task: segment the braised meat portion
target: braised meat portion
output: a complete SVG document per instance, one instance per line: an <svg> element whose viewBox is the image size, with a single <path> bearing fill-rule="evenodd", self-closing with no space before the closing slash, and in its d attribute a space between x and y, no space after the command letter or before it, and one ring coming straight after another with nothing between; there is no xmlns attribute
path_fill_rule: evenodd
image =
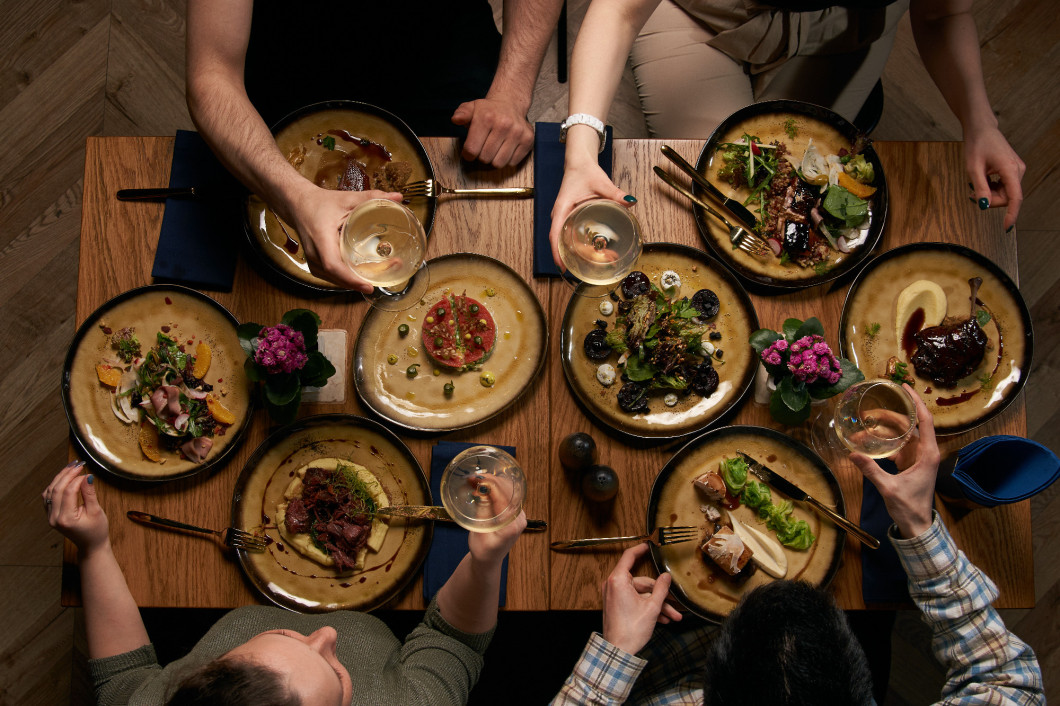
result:
<svg viewBox="0 0 1060 706"><path fill-rule="evenodd" d="M968 318L947 317L942 324L924 329L913 336L918 346L911 359L918 376L932 380L940 388L953 388L962 379L974 372L984 357L988 340L986 334L977 322L977 292L982 283L982 279L977 277L969 280L970 290L971 312Z"/></svg>
<svg viewBox="0 0 1060 706"><path fill-rule="evenodd" d="M340 572L355 568L357 551L366 544L370 531L372 507L368 507L364 497L354 492L342 482L339 472L318 468L310 468L304 473L302 498L293 498L288 505L285 520L288 531L295 533L309 531L335 562L335 568Z"/></svg>

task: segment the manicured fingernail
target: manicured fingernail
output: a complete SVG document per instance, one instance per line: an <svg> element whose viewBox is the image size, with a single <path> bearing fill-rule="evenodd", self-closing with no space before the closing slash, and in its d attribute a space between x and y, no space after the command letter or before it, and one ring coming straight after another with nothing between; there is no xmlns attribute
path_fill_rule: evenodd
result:
<svg viewBox="0 0 1060 706"><path fill-rule="evenodd" d="M978 199L978 205L981 210L985 210L989 208L989 199L985 197Z"/></svg>
<svg viewBox="0 0 1060 706"><path fill-rule="evenodd" d="M632 204L637 203L637 199L634 196L630 195L626 195L624 198L625 201Z"/></svg>
<svg viewBox="0 0 1060 706"><path fill-rule="evenodd" d="M1005 232L1007 233L1011 233L1012 232L1014 228L1014 224L1007 228Z"/></svg>
<svg viewBox="0 0 1060 706"><path fill-rule="evenodd" d="M94 484L94 475L90 474L87 477L87 483L90 484Z"/></svg>

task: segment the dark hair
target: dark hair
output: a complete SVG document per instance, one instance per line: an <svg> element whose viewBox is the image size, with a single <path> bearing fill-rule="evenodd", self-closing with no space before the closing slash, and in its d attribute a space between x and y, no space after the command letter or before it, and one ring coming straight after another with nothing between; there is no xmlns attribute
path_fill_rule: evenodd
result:
<svg viewBox="0 0 1060 706"><path fill-rule="evenodd" d="M183 679L167 702L167 706L301 706L301 700L289 693L279 674L272 670L250 660L220 657L194 670Z"/></svg>
<svg viewBox="0 0 1060 706"><path fill-rule="evenodd" d="M730 615L717 634L706 660L704 690L704 706L728 706L739 704L846 706L872 703L872 678L864 652L847 624L846 618L830 595L803 582L777 581L761 586L747 595Z"/></svg>

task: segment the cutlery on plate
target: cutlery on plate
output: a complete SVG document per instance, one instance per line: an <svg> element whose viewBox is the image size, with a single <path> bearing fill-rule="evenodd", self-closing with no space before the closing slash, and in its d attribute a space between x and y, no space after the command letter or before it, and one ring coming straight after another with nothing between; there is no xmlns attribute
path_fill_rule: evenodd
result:
<svg viewBox="0 0 1060 706"><path fill-rule="evenodd" d="M864 544L869 547L875 549L879 548L881 542L860 527L800 489L793 483L784 478L744 452L737 450L737 452L748 464L752 473L761 480L790 498L797 501L804 501L824 516L853 535Z"/></svg>
<svg viewBox="0 0 1060 706"><path fill-rule="evenodd" d="M662 145L661 152L686 173L711 196L719 201L725 209L745 226L753 229L757 224L755 216L743 204L736 200L726 196L669 145Z"/></svg>
<svg viewBox="0 0 1060 706"><path fill-rule="evenodd" d="M444 508L440 506L422 506L410 505L408 506L398 506L380 507L375 510L375 515L392 516L446 522L455 522ZM536 532L545 531L548 526L545 520L527 520L526 532Z"/></svg>
<svg viewBox="0 0 1060 706"><path fill-rule="evenodd" d="M673 526L669 527L659 527L653 532L644 535L632 536L562 540L552 542L549 547L554 550L562 550L575 548L596 546L606 544L637 541L649 541L658 546L664 546L693 540L698 538L700 534L699 528L692 526Z"/></svg>
<svg viewBox="0 0 1060 706"><path fill-rule="evenodd" d="M483 188L477 189L455 189L446 187L431 179L421 180L407 184L399 190L402 194L408 197L417 197L421 196L430 198L442 195L507 195L532 196L534 192L534 187Z"/></svg>
<svg viewBox="0 0 1060 706"><path fill-rule="evenodd" d="M213 530L204 528L138 511L127 511L127 517L135 521L145 524L178 529L200 533L214 535L222 539L224 545L237 549L244 549L249 551L262 552L266 550L266 539L241 529L232 527L221 530Z"/></svg>

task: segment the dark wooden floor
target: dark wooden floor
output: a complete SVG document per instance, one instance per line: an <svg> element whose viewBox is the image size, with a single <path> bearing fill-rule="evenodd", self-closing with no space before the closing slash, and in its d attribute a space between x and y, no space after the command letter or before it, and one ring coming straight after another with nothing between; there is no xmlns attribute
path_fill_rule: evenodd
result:
<svg viewBox="0 0 1060 706"><path fill-rule="evenodd" d="M179 0L6 0L0 4L0 361L0 483L0 590L3 631L0 635L0 704L88 703L77 611L59 607L60 536L48 529L40 510L39 493L67 457L67 427L59 399L60 364L73 331L85 140L89 135L172 135L177 128L192 128L184 102L184 4ZM1027 198L1018 226L1021 289L1031 309L1038 342L1030 385L1025 389L1030 436L1060 450L1060 351L1060 253L1060 230L1051 209L1060 199L1060 14L1048 0L985 0L975 4L988 90L1003 130L1029 167L1023 184ZM1060 695L1053 680L1060 676L1060 485L1033 500L1037 608L1006 612L1007 623L1039 652L1049 693ZM886 108L875 139L960 139L960 129L920 65L906 24L885 73ZM891 638L895 649L889 704L928 703L936 699L942 678L930 655L924 630L912 613L901 616ZM558 121L566 115L566 85L556 84L554 49L538 83L531 118ZM629 75L610 118L620 138L646 135ZM571 1L570 45L588 0ZM575 652L585 636L580 630L569 637Z"/></svg>

